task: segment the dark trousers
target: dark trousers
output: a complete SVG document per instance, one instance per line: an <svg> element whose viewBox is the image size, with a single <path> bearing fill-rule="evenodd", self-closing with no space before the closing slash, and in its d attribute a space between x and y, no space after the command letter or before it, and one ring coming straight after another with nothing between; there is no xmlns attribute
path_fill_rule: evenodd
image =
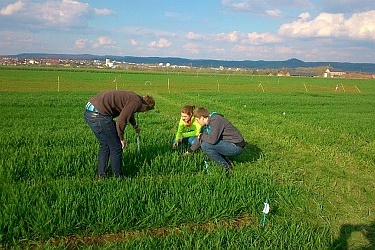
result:
<svg viewBox="0 0 375 250"><path fill-rule="evenodd" d="M117 133L116 126L115 122L111 116L107 116L91 111L85 110L84 115L85 121L94 133L100 144L98 156L98 168L97 172L99 176L105 176L107 169L109 160L111 165L113 174L115 176L122 176L121 165L122 167L122 154L123 152L121 143Z"/></svg>

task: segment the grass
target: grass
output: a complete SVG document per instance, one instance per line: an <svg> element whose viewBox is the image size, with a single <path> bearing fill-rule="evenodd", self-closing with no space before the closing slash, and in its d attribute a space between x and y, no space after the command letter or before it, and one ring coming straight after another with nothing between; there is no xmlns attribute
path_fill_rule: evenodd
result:
<svg viewBox="0 0 375 250"><path fill-rule="evenodd" d="M122 248L245 249L311 249L370 248L375 245L373 201L375 197L375 177L372 170L375 164L375 139L374 126L375 89L374 80L352 80L312 78L283 78L236 75L202 74L197 75L123 72L32 70L9 70L1 70L0 87L3 125L0 129L0 243L7 248L43 247ZM83 120L83 107L90 97L100 91L114 87L114 77L119 89L133 90L140 94L152 94L156 100L156 110L140 115L141 135L141 154L137 153L134 132L128 128L126 134L128 145L124 152L124 170L128 178L124 181L115 180L97 181L95 177L97 142ZM182 148L175 150L170 146L178 121L179 110L183 105L192 103L222 113L241 131L248 143L244 153L233 159L236 165L233 174L228 180L220 169L209 162L210 175L205 173L203 154L198 153L186 158L181 158ZM263 202L267 197L270 201L271 211L267 218L265 230L261 228ZM56 74L60 79L60 92L57 92ZM337 84L344 86L338 93L334 91Z"/></svg>

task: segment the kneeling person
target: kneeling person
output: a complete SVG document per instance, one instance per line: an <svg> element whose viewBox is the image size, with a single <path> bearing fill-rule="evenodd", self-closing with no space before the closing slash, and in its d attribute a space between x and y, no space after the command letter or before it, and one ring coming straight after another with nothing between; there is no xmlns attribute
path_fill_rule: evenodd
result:
<svg viewBox="0 0 375 250"><path fill-rule="evenodd" d="M173 147L176 147L181 144L187 144L190 146L194 144L201 130L201 125L198 123L193 114L195 107L194 105L185 105L181 110L181 115L177 131L175 137L173 141Z"/></svg>
<svg viewBox="0 0 375 250"><path fill-rule="evenodd" d="M233 164L227 157L230 156L235 156L241 154L243 151L246 143L243 137L237 129L222 115L215 112L210 113L209 110L203 107L199 107L194 111L194 115L198 123L202 125L202 133L198 136L198 140L188 149L187 154L192 153L200 147L205 154L218 165L223 167L225 170L229 171Z"/></svg>

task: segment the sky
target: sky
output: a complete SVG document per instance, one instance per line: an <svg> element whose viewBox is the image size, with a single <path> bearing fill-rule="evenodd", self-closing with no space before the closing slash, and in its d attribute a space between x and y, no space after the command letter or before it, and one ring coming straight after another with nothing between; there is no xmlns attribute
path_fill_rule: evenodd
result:
<svg viewBox="0 0 375 250"><path fill-rule="evenodd" d="M158 0L7 0L0 0L0 55L8 55L28 53L81 54L151 57L178 57L191 59L242 60L258 60L277 61L295 58L308 62L346 62L375 63L375 0L192 0L186 1Z"/></svg>

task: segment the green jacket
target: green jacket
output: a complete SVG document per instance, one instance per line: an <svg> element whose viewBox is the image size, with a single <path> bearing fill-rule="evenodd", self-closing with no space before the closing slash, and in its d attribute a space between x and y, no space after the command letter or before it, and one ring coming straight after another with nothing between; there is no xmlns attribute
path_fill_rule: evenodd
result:
<svg viewBox="0 0 375 250"><path fill-rule="evenodd" d="M177 141L182 138L186 138L194 136L198 136L201 130L201 126L197 121L194 116L190 119L192 119L190 126L187 126L181 116L178 126L177 132L175 138L176 142Z"/></svg>

